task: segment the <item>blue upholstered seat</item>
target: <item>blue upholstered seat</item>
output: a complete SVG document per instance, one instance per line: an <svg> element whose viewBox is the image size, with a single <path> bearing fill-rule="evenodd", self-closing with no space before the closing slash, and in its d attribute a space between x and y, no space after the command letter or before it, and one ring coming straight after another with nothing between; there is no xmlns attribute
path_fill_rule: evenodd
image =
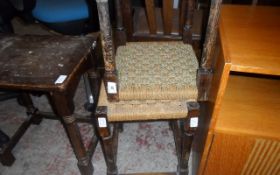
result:
<svg viewBox="0 0 280 175"><path fill-rule="evenodd" d="M87 3L86 0L37 0L36 3L35 7L32 12L33 16L40 21L48 23L55 23L72 21L81 20L89 18L89 8Z"/></svg>

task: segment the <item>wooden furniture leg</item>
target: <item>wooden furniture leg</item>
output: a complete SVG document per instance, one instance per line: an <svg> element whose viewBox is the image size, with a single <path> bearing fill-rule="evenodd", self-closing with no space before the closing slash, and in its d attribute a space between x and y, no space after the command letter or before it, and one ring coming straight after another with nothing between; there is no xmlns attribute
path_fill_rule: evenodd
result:
<svg viewBox="0 0 280 175"><path fill-rule="evenodd" d="M11 153L12 149L6 149L2 152L4 153L1 153L0 159L2 164L5 166L10 166L14 163L15 159L15 158L12 153L12 151Z"/></svg>
<svg viewBox="0 0 280 175"><path fill-rule="evenodd" d="M33 102L29 94L27 93L22 93L18 98L19 103L25 107L27 111L26 112L28 116L32 115L34 116L31 121L33 125L34 124L39 125L41 122L43 118L41 117L43 116L37 115L38 113L38 109L35 107L34 106Z"/></svg>
<svg viewBox="0 0 280 175"><path fill-rule="evenodd" d="M3 165L7 166L11 166L15 160L15 158L12 153L12 150L18 142L28 128L31 124L40 124L42 117L38 116L37 113L38 109L34 107L32 100L29 94L27 93L23 93L18 96L19 103L25 107L26 107L28 117L21 125L17 130L14 135L10 138L10 140L4 147L0 152L0 160Z"/></svg>
<svg viewBox="0 0 280 175"><path fill-rule="evenodd" d="M96 117L97 121L94 123L96 123L98 132L101 138L101 144L103 151L107 167L107 175L116 175L118 174L116 161L117 157L117 153L118 135L118 127L120 126L113 126L111 129L107 120L107 107L103 106L98 106L96 110Z"/></svg>
<svg viewBox="0 0 280 175"><path fill-rule="evenodd" d="M179 152L178 159L178 166L177 173L181 175L188 175L189 171L188 164L191 151L192 143L194 134L196 127L197 126L192 126L191 121L192 120L197 117L199 116L199 104L196 102L188 102L187 107L188 105L188 115L187 119L181 120L180 121L180 128L178 128L180 131L181 138L176 140L175 142L177 141L178 146L176 146L178 150L177 151Z"/></svg>
<svg viewBox="0 0 280 175"><path fill-rule="evenodd" d="M181 124L180 120L173 120L169 122L169 125L171 129L173 132L174 139L175 143L176 152L178 163L177 169L179 170L180 168L181 146L181 139L182 141L181 137L182 133L180 127L180 122ZM181 171L176 171L179 172Z"/></svg>
<svg viewBox="0 0 280 175"><path fill-rule="evenodd" d="M86 149L83 143L79 129L76 121L74 115L73 117L74 107L73 99L69 98L69 94L56 93L52 93L51 95L51 99L54 106L58 115L62 117L62 120L65 127L65 129L68 134L68 136L74 152L77 158L78 162L78 166L80 171L82 175L92 175L93 173L93 168L90 157L89 156L86 151Z"/></svg>

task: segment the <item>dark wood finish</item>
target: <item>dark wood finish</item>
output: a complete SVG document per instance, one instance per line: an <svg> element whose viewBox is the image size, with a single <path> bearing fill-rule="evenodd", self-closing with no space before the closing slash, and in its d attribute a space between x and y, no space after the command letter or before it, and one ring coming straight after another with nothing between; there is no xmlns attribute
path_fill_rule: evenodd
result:
<svg viewBox="0 0 280 175"><path fill-rule="evenodd" d="M109 137L111 135L111 131L110 128L107 127L108 123L107 116L107 107L105 106L98 106L95 113L96 117L96 120L98 121L95 122L97 126L99 131L99 135L102 137ZM100 120L104 119L103 120L105 119L105 123L103 124L107 126L105 127L100 126Z"/></svg>
<svg viewBox="0 0 280 175"><path fill-rule="evenodd" d="M6 166L11 166L15 160L15 158L12 153L12 150L16 145L20 139L24 134L28 128L32 123L33 118L37 117L36 116L36 115L31 114L20 126L13 135L10 139L10 140L5 146L1 152L0 155L0 159L2 164Z"/></svg>
<svg viewBox="0 0 280 175"><path fill-rule="evenodd" d="M197 82L198 80L197 84L199 88L198 91L198 100L201 101L207 101L208 99L208 94L211 84L212 77L213 73L213 70L207 70L200 68L199 70L198 68L197 78Z"/></svg>
<svg viewBox="0 0 280 175"><path fill-rule="evenodd" d="M96 40L96 36L90 37L47 36L7 36L1 35L0 38L1 45L0 52L1 57L0 62L1 71L0 72L0 89L12 89L21 92L19 102L26 107L29 118L19 128L9 142L4 153L0 155L2 160L7 159L10 165L14 158L10 152L27 129L31 123L38 124L46 113L38 111L34 106L32 101L28 93L35 91L48 94L56 115L51 116L62 120L64 125L74 152L78 160L78 164L81 174L88 175L93 173L93 167L91 163L91 157L97 142L96 136L93 136L91 143L92 148L87 151L83 144L80 134L76 119L73 114L74 110L73 98L80 78L87 70L93 66L93 62L94 57L89 56L93 48L92 44ZM56 82L61 75L66 75L65 79L60 82Z"/></svg>
<svg viewBox="0 0 280 175"><path fill-rule="evenodd" d="M58 114L62 119L69 137L70 142L73 148L75 154L78 160L78 166L80 170L81 174L92 174L93 172L93 167L90 161L91 160L88 156L82 140L78 126L75 117L72 115L74 111L74 103L71 97L70 99L66 94L58 93L52 93L51 95L51 99Z"/></svg>
<svg viewBox="0 0 280 175"><path fill-rule="evenodd" d="M157 29L156 22L155 8L154 4L154 0L145 0L146 9L147 19L149 27L150 33L152 34L156 34Z"/></svg>
<svg viewBox="0 0 280 175"><path fill-rule="evenodd" d="M103 50L103 54L105 69L106 72L114 72L115 70L114 50L113 45L112 33L110 20L109 13L108 3L104 2L105 1L100 0L100 2L97 1L99 5L97 6L98 8L98 12L100 27L102 50Z"/></svg>
<svg viewBox="0 0 280 175"><path fill-rule="evenodd" d="M106 165L107 165L107 175L117 175L118 173L116 161L117 159L117 155L118 135L118 127L114 126L112 126L112 128L107 119L107 107L103 106L98 106L96 112L96 127L100 137L101 137L101 145L104 153ZM113 130L113 132L110 131Z"/></svg>
<svg viewBox="0 0 280 175"><path fill-rule="evenodd" d="M58 37L40 36L36 37L26 36L10 36L0 35L0 43L1 56L0 65L2 68L0 71L0 80L1 88L6 89L28 90L33 89L39 91L46 91L51 89L54 91L62 91L69 85L70 81L78 72L78 68L83 65L85 68L91 64L85 65L85 59L79 59L82 58L86 58L86 53L92 49L88 46L92 44L92 39L81 37ZM57 79L59 75L69 75L63 84L56 84L54 83ZM18 66L23 65L25 66Z"/></svg>
<svg viewBox="0 0 280 175"><path fill-rule="evenodd" d="M186 11L187 1L185 0L180 1L185 4L180 6L181 9L173 9L172 16L172 29L170 34L166 35L164 35L163 21L162 16L162 9L157 7L158 8L155 8L157 27L157 34L150 34L146 18L146 14L144 9L142 8L136 7L134 8L133 21L137 21L137 23L134 23L134 31L133 38L128 41L149 41L151 40L155 41L162 40L182 40L182 36L183 28L185 24L184 21L186 13L183 12ZM201 40L201 38L202 26L201 28L203 12L199 10L195 10L194 13L194 19L193 24L191 29L192 31L192 38L194 42ZM140 40L139 39L141 36Z"/></svg>
<svg viewBox="0 0 280 175"><path fill-rule="evenodd" d="M108 2L107 2L101 0L97 1L98 5L98 10L100 25L101 41L103 53L104 62L105 70L104 77L104 81L106 89L108 88L107 87L108 82L112 82L117 84L116 68L115 61L115 57L113 41L109 13ZM108 94L108 99L114 101L118 101L118 93L112 94L108 93L108 91L106 90L107 96Z"/></svg>
<svg viewBox="0 0 280 175"><path fill-rule="evenodd" d="M195 117L199 117L199 104L196 102L189 102L187 103L188 109L188 114L187 119L181 120L182 124L179 126L183 127L181 129L181 136L180 151L181 151L178 156L179 157L177 173L184 175L188 175L189 173L189 168L188 164L190 156L193 139L196 128L197 127L192 127L190 126L190 122L191 118Z"/></svg>
<svg viewBox="0 0 280 175"><path fill-rule="evenodd" d="M162 7L163 13L164 33L165 35L169 35L171 33L172 27L172 21L173 5L173 0L166 0L164 1L163 2L163 9Z"/></svg>
<svg viewBox="0 0 280 175"><path fill-rule="evenodd" d="M202 54L201 64L202 68L206 69L210 69L213 67L213 63L212 60L214 52L215 46L217 39L217 34L218 24L220 12L220 8L222 1L223 0L215 0L217 1L212 1L210 8L208 23L207 27L206 32L205 40L203 49Z"/></svg>
<svg viewBox="0 0 280 175"><path fill-rule="evenodd" d="M123 24L122 13L121 8L121 4L120 0L114 0L114 4L116 15L116 29L118 30L122 30L124 29Z"/></svg>
<svg viewBox="0 0 280 175"><path fill-rule="evenodd" d="M1 150L1 154L0 159L1 163L5 166L11 166L14 162L16 160L11 151L12 151L12 150L8 148L4 148L2 152ZM10 145L6 146L9 147L10 147Z"/></svg>
<svg viewBox="0 0 280 175"><path fill-rule="evenodd" d="M132 9L131 0L120 0L122 9L122 15L124 27L126 31L127 36L127 40L130 40L131 36L132 37L134 29L133 26L133 22L132 13L133 15Z"/></svg>
<svg viewBox="0 0 280 175"><path fill-rule="evenodd" d="M14 135L10 138L10 140L1 151L0 155L0 159L2 164L7 166L11 166L15 160L15 158L12 153L12 150L16 145L25 132L31 124L40 124L40 123L42 119L41 117L37 115L38 109L35 108L32 101L30 97L27 93L21 93L18 98L23 106L26 107L26 112L28 116L28 117L21 125L17 130Z"/></svg>
<svg viewBox="0 0 280 175"><path fill-rule="evenodd" d="M125 45L126 41L126 32L124 26L123 18L122 17L122 11L121 4L120 0L114 0L116 15L116 23L115 36L115 40L116 46Z"/></svg>
<svg viewBox="0 0 280 175"><path fill-rule="evenodd" d="M35 107L29 94L27 93L21 93L18 98L18 101L21 101L22 105L26 108L26 112L28 116L32 116L32 124L37 124L37 125L41 123L42 119L42 117L38 115L39 110L36 108Z"/></svg>
<svg viewBox="0 0 280 175"><path fill-rule="evenodd" d="M183 41L186 43L190 43L191 45L192 41L192 30L191 30L193 23L193 15L195 6L195 2L192 0L188 0L187 3L187 13L185 23L183 30Z"/></svg>
<svg viewBox="0 0 280 175"><path fill-rule="evenodd" d="M187 6L187 0L181 0L179 6L180 4L179 9L180 7L179 14L179 34L182 35L184 28L185 22L185 18L186 14L185 14Z"/></svg>
<svg viewBox="0 0 280 175"><path fill-rule="evenodd" d="M145 0L145 7L132 7L131 0L120 0L122 8L122 19L118 19L121 17L116 12L117 21L123 21L123 27L125 28L127 41L143 41L174 40L181 40L184 38L183 31L185 31L185 36L192 36L191 39L197 41L201 39L201 32L202 16L201 12L196 11L195 16L194 14L195 3L190 0L180 0L179 3L180 5L178 9L173 9L173 0L166 0L162 1L162 8L155 6L155 0ZM190 43L190 38L183 40ZM195 17L195 20L189 19ZM187 12L189 9L190 13ZM120 38L119 36L116 38ZM119 26L116 27L119 28Z"/></svg>

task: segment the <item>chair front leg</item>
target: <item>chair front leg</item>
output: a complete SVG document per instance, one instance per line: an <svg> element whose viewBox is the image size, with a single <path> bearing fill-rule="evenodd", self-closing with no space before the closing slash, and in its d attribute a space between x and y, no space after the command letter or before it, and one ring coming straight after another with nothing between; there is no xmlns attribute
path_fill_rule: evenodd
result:
<svg viewBox="0 0 280 175"><path fill-rule="evenodd" d="M102 148L106 163L107 167L107 175L117 175L118 173L116 161L117 157L117 153L118 135L118 126L114 126L111 129L107 119L107 107L103 106L98 106L96 110L96 119L97 119L96 123L96 127L100 137L101 137L100 143L101 143Z"/></svg>
<svg viewBox="0 0 280 175"><path fill-rule="evenodd" d="M181 133L180 131L181 137L179 141L180 141L180 145L179 149L180 153L178 155L178 166L177 173L181 175L188 175L189 171L188 165L190 156L193 138L195 131L197 127L198 118L199 114L199 104L196 102L188 102L187 107L188 105L188 116L186 119L180 120L180 127Z"/></svg>

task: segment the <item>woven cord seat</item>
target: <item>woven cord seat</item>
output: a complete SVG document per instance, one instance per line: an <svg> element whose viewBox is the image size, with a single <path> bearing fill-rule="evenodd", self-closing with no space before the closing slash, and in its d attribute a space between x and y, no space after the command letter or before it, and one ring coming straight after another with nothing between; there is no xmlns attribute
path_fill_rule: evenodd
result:
<svg viewBox="0 0 280 175"><path fill-rule="evenodd" d="M140 100L112 102L108 102L107 97L103 83L102 82L101 88L98 106L107 106L107 116L109 122L126 121L130 121L161 120L173 119L186 118L188 114L187 101L185 100Z"/></svg>
<svg viewBox="0 0 280 175"><path fill-rule="evenodd" d="M198 93L196 82L196 77L198 66L198 62L191 45L185 44L182 42L129 42L124 46L120 46L117 51L116 58L116 66L118 75L119 87L119 100L191 100L196 101Z"/></svg>

